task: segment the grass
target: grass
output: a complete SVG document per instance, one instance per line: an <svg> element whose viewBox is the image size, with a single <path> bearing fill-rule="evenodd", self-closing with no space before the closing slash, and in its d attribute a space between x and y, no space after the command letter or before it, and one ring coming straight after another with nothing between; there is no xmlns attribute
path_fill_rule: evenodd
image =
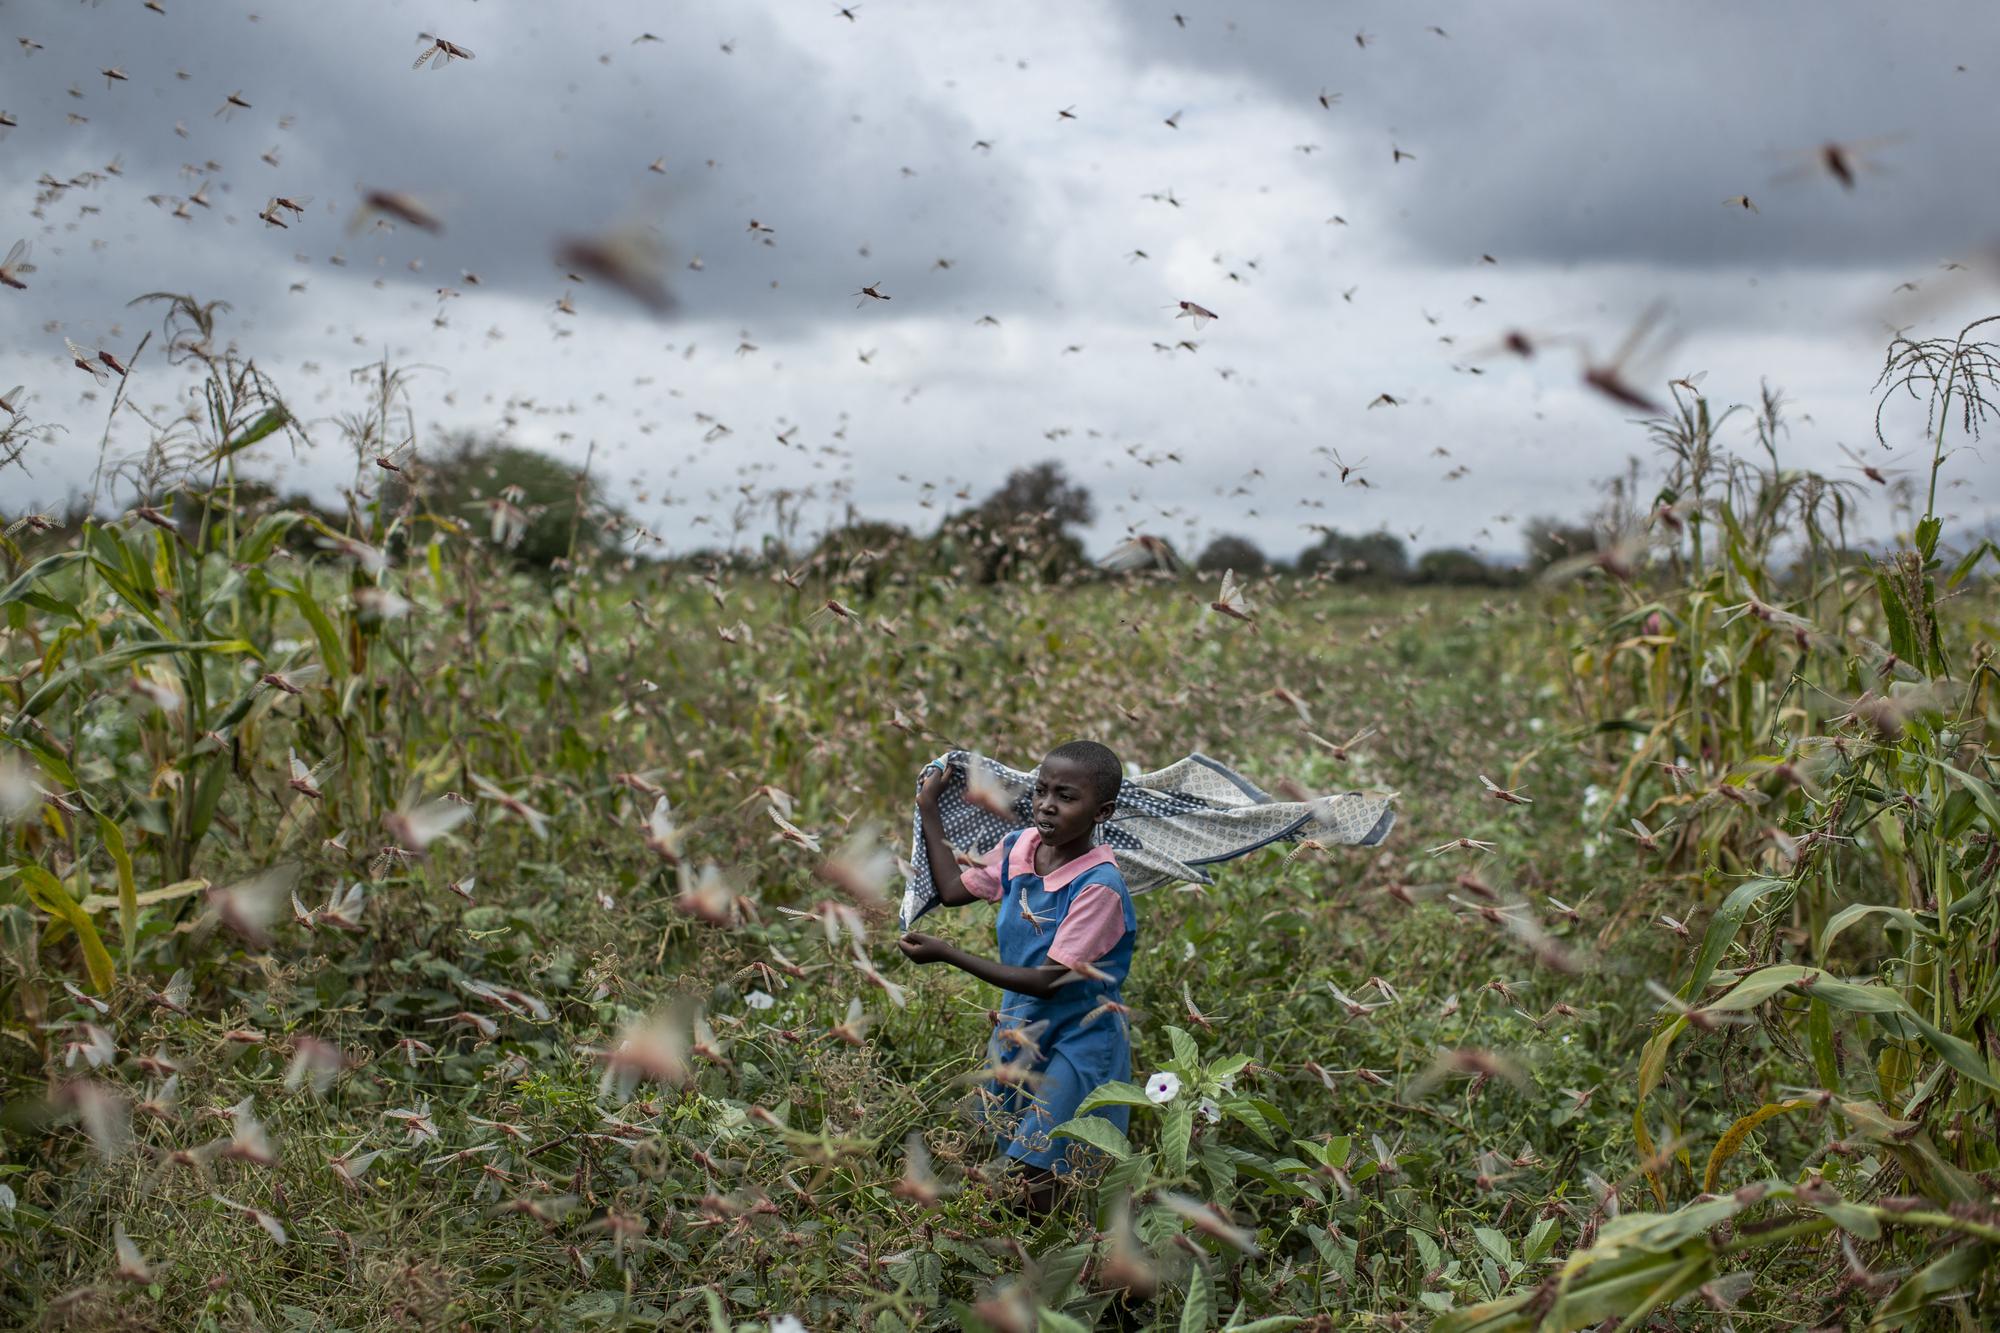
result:
<svg viewBox="0 0 2000 1333"><path fill-rule="evenodd" d="M1917 1321L1974 1328L1994 1311L1998 805L1990 756L1995 603L1981 547L1948 567L1936 515L1911 516L1909 549L1874 563L1847 550L1840 526L1875 495L1783 466L1782 401L1761 403L1745 447L1698 398L1657 424L1661 489L1620 491L1604 547L1521 593L1375 592L1287 578L1251 586L1256 629L1205 614L1206 591L1171 579L973 588L864 552L787 581L774 569L630 565L579 542L553 580L518 572L478 519L427 510L420 462L393 500L357 503L346 531L241 499L235 468L295 426L274 385L213 342L215 310L174 298L160 354L206 370L209 410L115 480L147 507L39 549L17 528L4 551L7 865L0 873L1 1307L17 1322L70 1327L765 1326L792 1315L811 1328L1089 1328L1121 1285L1156 1327L1580 1327L1672 1311L1683 1326ZM1220 869L1214 890L1146 894L1131 981L1136 1076L1170 1068L1184 1091L1162 1108L1137 1095L1129 1140L1091 1134L1107 1155L1048 1225L1031 1231L964 1112L996 995L965 976L901 963L887 909L833 893L817 869L843 841L901 843L916 769L945 747L1025 761L1071 735L1099 736L1145 768L1198 748L1267 781L1398 790L1402 820L1387 847L1262 853ZM407 430L398 375L381 366L343 429L361 481ZM1342 758L1314 740L1277 687L1306 699L1320 737L1377 731ZM978 908L928 918L971 948L991 945ZM647 845L655 786L670 798L675 858ZM1972 426L1962 399L1929 402L1942 466L1945 417ZM781 838L768 810L784 804L823 851ZM857 950L909 994L900 1008L854 964ZM833 1034L858 996L869 1021L859 1046ZM1481 774L1530 803L1493 800Z"/></svg>

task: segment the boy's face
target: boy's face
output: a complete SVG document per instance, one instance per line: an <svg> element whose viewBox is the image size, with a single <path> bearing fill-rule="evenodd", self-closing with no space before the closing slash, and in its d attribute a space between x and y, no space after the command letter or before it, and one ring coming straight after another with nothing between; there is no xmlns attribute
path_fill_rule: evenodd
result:
<svg viewBox="0 0 2000 1333"><path fill-rule="evenodd" d="M1094 825L1113 812L1113 804L1100 801L1087 770L1071 761L1051 757L1044 760L1037 774L1032 807L1036 825L1044 843L1059 846L1087 839Z"/></svg>

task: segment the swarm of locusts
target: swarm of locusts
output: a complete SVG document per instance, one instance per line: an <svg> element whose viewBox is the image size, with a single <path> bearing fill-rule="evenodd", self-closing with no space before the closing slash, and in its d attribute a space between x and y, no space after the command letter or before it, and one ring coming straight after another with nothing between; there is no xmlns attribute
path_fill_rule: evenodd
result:
<svg viewBox="0 0 2000 1333"><path fill-rule="evenodd" d="M699 564L637 561L613 540L541 574L518 566L519 524L441 524L424 451L351 441L396 474L335 524L221 474L68 527L44 515L6 529L3 973L8 1045L0 1218L11 1305L82 1323L252 1321L355 1296L403 1321L628 1318L717 1327L922 1327L1330 1319L1527 1329L1554 1291L1609 1312L1644 1309L1618 1276L1636 1255L1712 1315L1986 1301L1993 1183L1991 1039L1970 1003L1995 981L1988 938L2000 834L1988 753L1992 550L1867 560L1783 550L1784 533L1817 530L1839 488L1711 460L1685 436L1719 414L1660 418L1668 489L1702 497L1663 516L1607 511L1602 558L1580 554L1517 595L1372 590L1324 576L1189 573L1161 538L1135 539L1098 569L982 584L910 547L843 544ZM912 775L945 748L1033 748L1083 725L1149 757L1196 747L1297 792L1394 789L1415 840L1349 859L1309 838L1256 856L1216 889L1143 896L1144 952L1117 1012L1137 1051L1131 1136L1074 1129L1092 1162L1048 1229L1031 1231L975 1123L992 995L897 964L894 920ZM291 425L274 387L216 356L222 439ZM1678 538L1702 512L1737 546L1721 554ZM1052 716L1052 697L1092 699L1093 717ZM1746 425L1774 432L1774 400Z"/></svg>
<svg viewBox="0 0 2000 1333"><path fill-rule="evenodd" d="M22 1328L663 1327L726 1333L1193 1330L1994 1327L2000 1303L2000 768L1993 761L2000 549L1941 507L2000 387L1993 320L1887 345L1875 444L1921 437L1930 467L1891 468L1867 445L1825 476L1791 456L1782 394L1733 408L1655 373L1667 313L1634 303L1618 346L1509 326L1468 374L1562 357L1592 406L1639 416L1650 461L1606 491L1584 539L1486 587L1378 580L1366 562L1188 561L1161 529L1137 522L1093 562L1063 513L951 480L914 479L931 533L858 519L847 488L798 482L842 449L772 426L790 470L747 468L670 542L623 510L600 473L527 450L452 451L388 352L307 410L254 359L225 302L155 290L131 303L144 332L46 329L50 367L108 422L88 498L64 513L0 512L0 1311ZM1137 771L1198 751L1302 803L1345 792L1394 794L1403 836L1367 851L1297 835L1142 897L1131 978L1087 1018L1128 1032L1136 1067L1085 1103L1130 1108L1129 1130L1085 1113L1053 1130L1078 1163L1045 1217L993 1146L998 1088L1033 1091L1025 1063L988 1056L1001 999L959 972L910 967L895 947L916 776L948 750L1022 760L1076 735L1110 740ZM632 222L537 237L567 287L535 307L563 336L595 283L659 321L684 308L658 231ZM85 193L125 174L124 159L32 184L36 232L0 258L0 302L76 275ZM172 229L220 216L264 243L311 245L313 195L272 174L236 216L219 164L201 162L146 218ZM450 191L339 182L348 240L457 238ZM1159 337L1232 334L1256 319L1257 260L1216 257L1239 300L1190 284L1147 297ZM960 260L876 269L869 245L822 293L892 330ZM403 86L437 97L518 54L422 32L412 68L404 29L390 62ZM735 201L727 242L762 261L806 229L711 158L697 169ZM41 385L0 394L0 488L55 449ZM1800 169L1865 196L1874 140L1810 149ZM1300 448L1343 500L1377 492L1353 440ZM298 457L352 457L334 509L279 491ZM211 131L273 113L265 90L195 86ZM1350 404L1371 426L1421 412L1423 394L1365 385ZM141 60L107 51L77 78L125 98ZM976 906L926 926L986 949L994 922ZM1407 177L1447 157L1384 140L1376 169ZM1035 106L1040 133L1083 134L1096 107ZM1364 100L1302 82L1288 95L1330 118ZM728 450L737 426L697 410L698 448ZM482 280L455 262L431 328ZM1147 130L1197 139L1194 99ZM1187 462L1130 442L1128 473ZM872 5L825 13L835 30L867 32ZM1170 188L1143 197L1177 218L1202 207ZM137 455L113 457L113 427L151 432ZM1743 193L1722 200L1732 227L1762 213ZM728 364L759 364L747 329Z"/></svg>

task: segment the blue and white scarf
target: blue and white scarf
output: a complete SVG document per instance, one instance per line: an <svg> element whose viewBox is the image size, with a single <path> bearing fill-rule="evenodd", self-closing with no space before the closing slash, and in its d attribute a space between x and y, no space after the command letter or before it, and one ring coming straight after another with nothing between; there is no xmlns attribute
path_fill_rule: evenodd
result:
<svg viewBox="0 0 2000 1333"><path fill-rule="evenodd" d="M1197 753L1159 770L1124 780L1113 817L1102 826L1102 841L1112 847L1129 890L1136 894L1176 880L1209 886L1214 881L1200 867L1240 857L1274 843L1309 837L1328 844L1375 846L1386 838L1396 822L1390 794L1349 792L1302 802L1278 800L1219 762ZM948 776L937 801L946 837L957 849L982 856L1011 832L1030 825L1035 772L1013 769L963 750L950 752L925 767L943 769ZM920 817L914 817L910 867L901 909L901 925L906 930L937 903ZM1004 792L1011 818L999 815L967 799L967 765L978 763Z"/></svg>

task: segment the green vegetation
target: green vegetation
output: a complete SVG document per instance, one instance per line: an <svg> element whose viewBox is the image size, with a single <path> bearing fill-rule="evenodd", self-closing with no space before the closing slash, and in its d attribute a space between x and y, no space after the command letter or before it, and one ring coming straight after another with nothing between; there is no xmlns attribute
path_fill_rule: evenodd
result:
<svg viewBox="0 0 2000 1333"><path fill-rule="evenodd" d="M1986 738L1995 718L1993 547L1949 559L1935 490L1897 553L1853 557L1843 526L1869 491L1788 466L1778 398L1737 419L1684 392L1654 430L1665 472L1654 495L1626 485L1596 548L1560 555L1531 589L1399 588L1277 575L1247 585L1255 627L1204 612L1208 592L1168 575L1081 580L1023 558L1012 518L955 530L957 575L895 557L907 534L825 542L805 565L637 566L568 533L552 570L522 569L508 497L462 495L405 455L400 378L386 366L345 428L363 479L382 455L405 470L338 519L278 505L236 471L291 424L274 387L207 337L214 311L176 301L167 343L209 370L208 407L118 520L6 538L0 768L0 1306L14 1323L90 1328L563 1327L1090 1328L1125 1289L1131 1319L1160 1328L1533 1327L1991 1325L2000 1247L2000 792ZM1102 738L1145 767L1199 748L1272 783L1397 789L1404 818L1389 846L1363 853L1304 844L1221 867L1214 890L1147 894L1130 983L1136 1080L1172 1073L1174 1096L1105 1088L1135 1107L1129 1139L1080 1121L1098 1168L1033 1232L968 1119L994 996L964 976L900 963L891 904L918 766L958 745L1021 762L1076 734ZM1940 468L1991 386L1964 340L1898 345L1886 388L1928 407ZM572 477L570 531L621 529ZM991 939L978 907L926 919L964 941Z"/></svg>

